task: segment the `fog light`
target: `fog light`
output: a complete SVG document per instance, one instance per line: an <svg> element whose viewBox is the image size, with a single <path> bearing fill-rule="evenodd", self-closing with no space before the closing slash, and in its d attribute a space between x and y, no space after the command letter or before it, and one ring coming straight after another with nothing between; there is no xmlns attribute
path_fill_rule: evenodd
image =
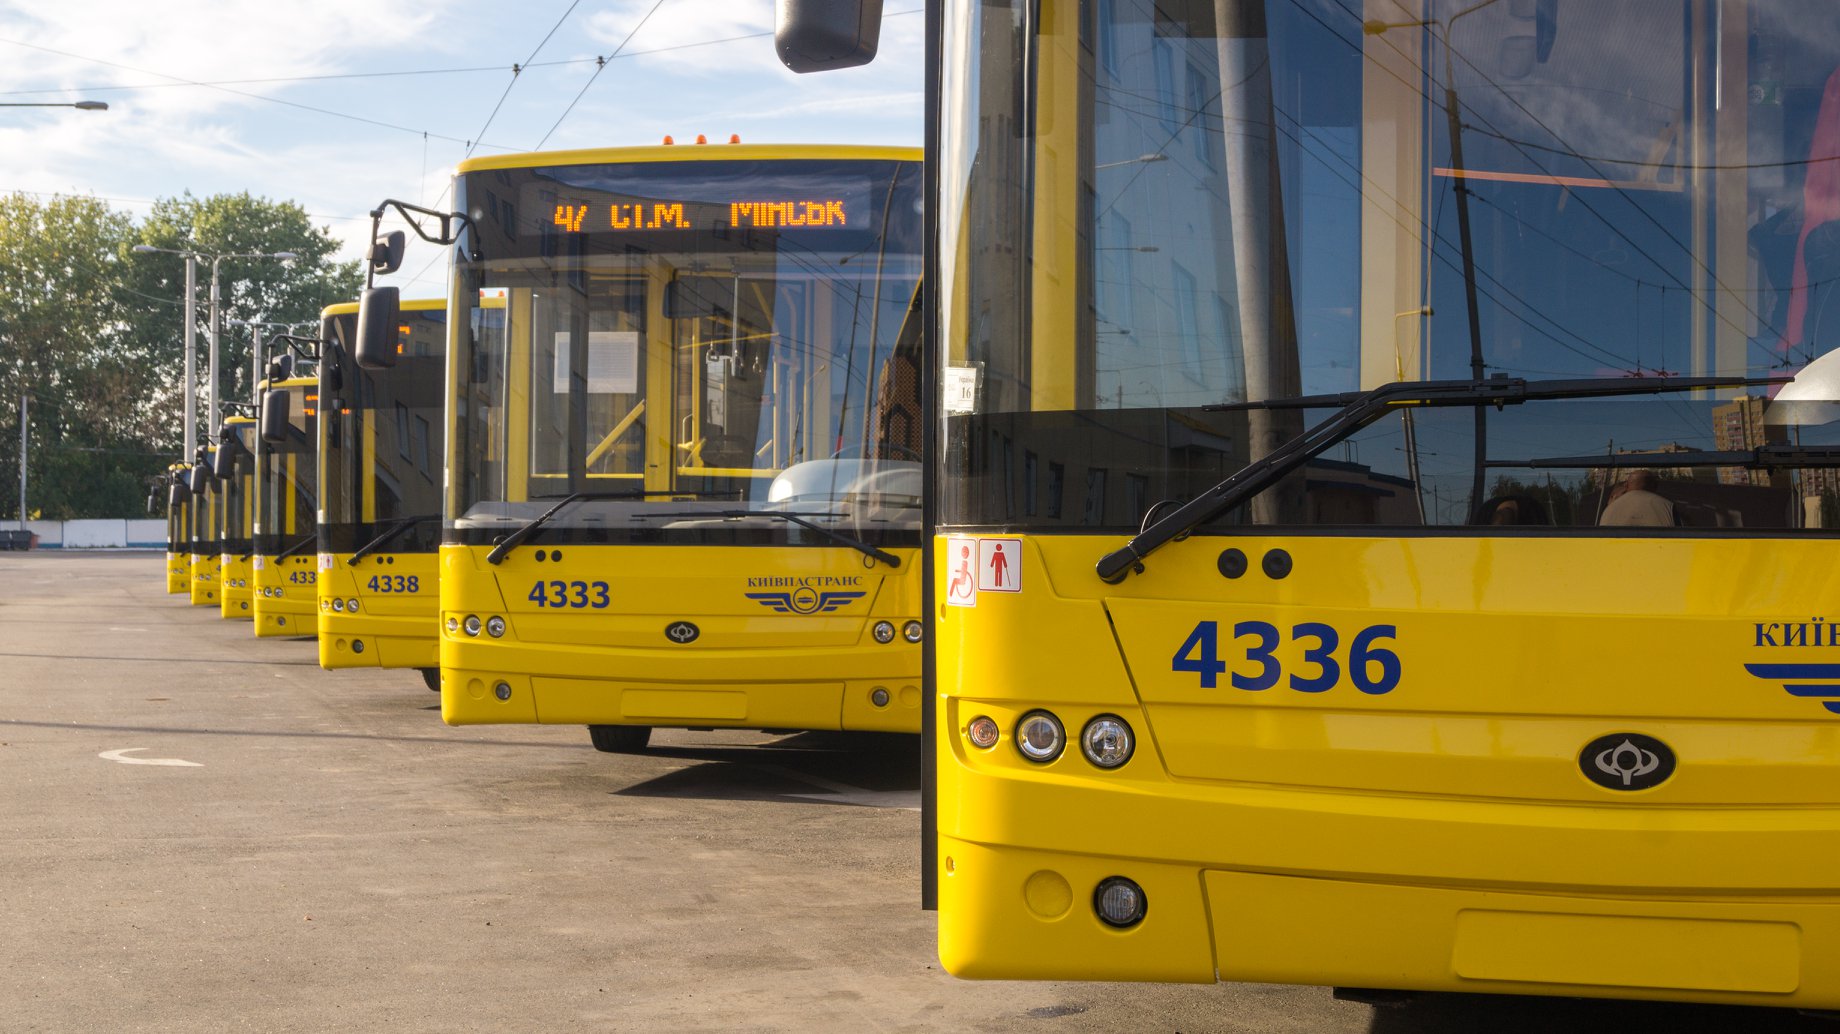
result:
<svg viewBox="0 0 1840 1034"><path fill-rule="evenodd" d="M1088 722L1083 729L1081 743L1082 752L1091 763L1103 769L1116 769L1131 759L1134 748L1134 737L1130 728L1122 719L1112 715L1100 715Z"/></svg>
<svg viewBox="0 0 1840 1034"><path fill-rule="evenodd" d="M356 654L362 654L365 649L365 645L362 640L354 639L352 642L352 651Z"/></svg>
<svg viewBox="0 0 1840 1034"><path fill-rule="evenodd" d="M450 633L457 632L459 628L459 621L456 617L450 616L445 619L446 630Z"/></svg>
<svg viewBox="0 0 1840 1034"><path fill-rule="evenodd" d="M512 690L508 683L503 681L500 681L494 684L494 694L497 699L501 701L508 701L512 694Z"/></svg>
<svg viewBox="0 0 1840 1034"><path fill-rule="evenodd" d="M481 628L481 620L475 615L469 615L464 618L463 627L466 634L471 637L476 637L480 634Z"/></svg>
<svg viewBox="0 0 1840 1034"><path fill-rule="evenodd" d="M1025 715L1018 724L1016 734L1017 748L1027 759L1040 763L1051 762L1060 756L1065 744L1064 729L1059 720L1053 715L1045 711L1034 711Z"/></svg>
<svg viewBox="0 0 1840 1034"><path fill-rule="evenodd" d="M904 624L902 631L904 639L910 643L918 643L923 639L924 629L921 623L917 621L909 621Z"/></svg>
<svg viewBox="0 0 1840 1034"><path fill-rule="evenodd" d="M347 601L346 608L349 613L356 613L359 609L359 602L357 598L352 598Z"/></svg>
<svg viewBox="0 0 1840 1034"><path fill-rule="evenodd" d="M1000 728L995 720L987 716L978 716L969 723L966 732L967 737L973 745L982 749L989 749L995 745L1000 735Z"/></svg>
<svg viewBox="0 0 1840 1034"><path fill-rule="evenodd" d="M890 694L885 688L877 687L871 692L871 700L874 706L879 707L886 707L890 700Z"/></svg>
<svg viewBox="0 0 1840 1034"><path fill-rule="evenodd" d="M500 616L492 616L486 620L485 626L487 633L494 638L502 637L506 630L506 621Z"/></svg>
<svg viewBox="0 0 1840 1034"><path fill-rule="evenodd" d="M332 609L336 612L344 612L345 608L344 601L341 599L332 599Z"/></svg>
<svg viewBox="0 0 1840 1034"><path fill-rule="evenodd" d="M1140 886L1130 879L1114 876L1102 880L1095 890L1093 900L1095 911L1103 922L1116 928L1128 928L1141 922L1147 910L1147 900Z"/></svg>
<svg viewBox="0 0 1840 1034"><path fill-rule="evenodd" d="M895 637L896 629L892 622L884 621L877 621L872 628L872 636L878 643L885 644L892 642Z"/></svg>

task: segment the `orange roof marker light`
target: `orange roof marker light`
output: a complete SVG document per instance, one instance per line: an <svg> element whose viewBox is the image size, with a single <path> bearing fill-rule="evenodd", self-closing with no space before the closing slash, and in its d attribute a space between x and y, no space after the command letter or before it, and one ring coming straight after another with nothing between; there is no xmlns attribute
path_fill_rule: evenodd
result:
<svg viewBox="0 0 1840 1034"><path fill-rule="evenodd" d="M674 141L671 135L664 135L662 142L663 145L674 145Z"/></svg>
<svg viewBox="0 0 1840 1034"><path fill-rule="evenodd" d="M707 143L707 137L703 134L698 134L695 142L700 145L703 145Z"/></svg>
<svg viewBox="0 0 1840 1034"><path fill-rule="evenodd" d="M731 134L729 140L729 144L738 144L741 142L739 134Z"/></svg>

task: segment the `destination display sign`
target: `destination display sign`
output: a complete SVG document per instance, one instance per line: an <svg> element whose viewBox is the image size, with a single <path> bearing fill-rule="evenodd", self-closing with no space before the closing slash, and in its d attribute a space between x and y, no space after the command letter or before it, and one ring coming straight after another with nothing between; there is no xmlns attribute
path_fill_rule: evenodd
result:
<svg viewBox="0 0 1840 1034"><path fill-rule="evenodd" d="M867 176L713 176L718 170L685 173L684 167L604 166L605 174L580 176L573 185L542 179L521 186L516 222L520 236L625 235L692 232L819 230L872 231L877 228ZM551 170L558 173L579 173L574 168Z"/></svg>

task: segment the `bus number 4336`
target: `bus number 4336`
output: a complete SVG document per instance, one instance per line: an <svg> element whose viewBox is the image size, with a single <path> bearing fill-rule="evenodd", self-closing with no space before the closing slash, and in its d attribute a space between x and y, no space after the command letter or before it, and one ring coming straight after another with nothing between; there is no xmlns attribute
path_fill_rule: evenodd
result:
<svg viewBox="0 0 1840 1034"><path fill-rule="evenodd" d="M1398 654L1378 642L1397 638L1396 625L1376 625L1363 628L1350 639L1344 659L1337 659L1341 636L1335 626L1310 621L1291 626L1290 640L1303 646L1302 670L1288 674L1289 689L1314 694L1327 691L1341 683L1345 662L1347 677L1359 691L1372 695L1387 694L1396 688L1401 678L1401 662ZM1263 621L1241 621L1232 626L1233 643L1247 640L1242 653L1251 670L1235 670L1230 677L1231 685L1239 690L1262 691L1276 686L1285 673L1276 653L1282 637L1278 627ZM1220 659L1218 622L1202 621L1192 630L1172 657L1171 670L1198 674L1201 688L1217 688L1219 676L1228 672L1229 662Z"/></svg>

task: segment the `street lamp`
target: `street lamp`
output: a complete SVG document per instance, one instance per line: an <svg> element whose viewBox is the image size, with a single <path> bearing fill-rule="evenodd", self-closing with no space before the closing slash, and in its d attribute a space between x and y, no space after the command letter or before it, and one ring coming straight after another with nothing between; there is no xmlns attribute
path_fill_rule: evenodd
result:
<svg viewBox="0 0 1840 1034"><path fill-rule="evenodd" d="M0 106L9 107L69 107L81 110L106 111L109 106L104 102L87 100L75 102L3 102Z"/></svg>
<svg viewBox="0 0 1840 1034"><path fill-rule="evenodd" d="M228 258L276 258L293 261L298 255L293 252L214 254L140 244L131 249L137 253L167 253L183 256L185 261L184 350L184 455L191 456L196 444L195 322L195 264L200 259L211 259L212 275L209 308L210 332L209 378L210 391L209 426L214 430L218 422L218 372L219 360L218 305L219 263Z"/></svg>

